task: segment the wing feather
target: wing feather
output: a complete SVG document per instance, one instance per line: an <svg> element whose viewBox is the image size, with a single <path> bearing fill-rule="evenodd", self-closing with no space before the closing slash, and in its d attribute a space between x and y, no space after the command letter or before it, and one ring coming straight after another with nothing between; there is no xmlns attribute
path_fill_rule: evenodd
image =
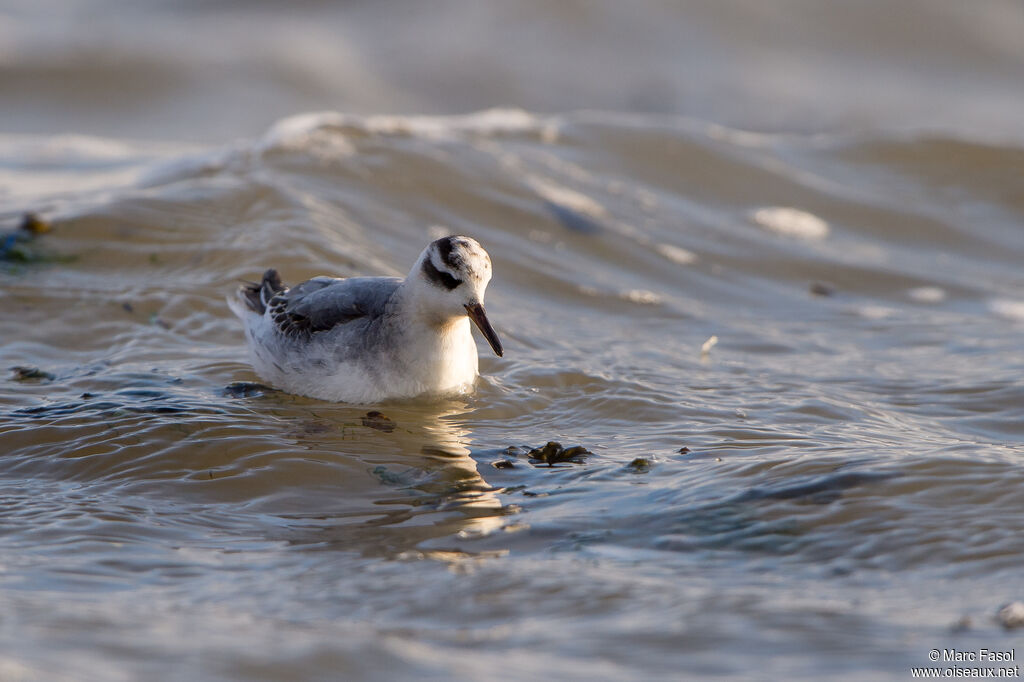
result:
<svg viewBox="0 0 1024 682"><path fill-rule="evenodd" d="M317 277L274 295L268 302L268 310L277 328L284 334L306 336L326 331L362 318L379 316L383 313L387 303L402 281L398 278L358 278L340 279L325 277Z"/></svg>

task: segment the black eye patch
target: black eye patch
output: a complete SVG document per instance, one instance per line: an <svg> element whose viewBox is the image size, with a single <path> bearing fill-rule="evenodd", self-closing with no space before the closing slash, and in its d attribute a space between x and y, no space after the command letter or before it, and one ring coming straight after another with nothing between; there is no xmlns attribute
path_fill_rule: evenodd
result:
<svg viewBox="0 0 1024 682"><path fill-rule="evenodd" d="M426 258L423 263L422 269L428 280L449 290L453 290L463 282L446 272L439 271L433 264L429 258Z"/></svg>

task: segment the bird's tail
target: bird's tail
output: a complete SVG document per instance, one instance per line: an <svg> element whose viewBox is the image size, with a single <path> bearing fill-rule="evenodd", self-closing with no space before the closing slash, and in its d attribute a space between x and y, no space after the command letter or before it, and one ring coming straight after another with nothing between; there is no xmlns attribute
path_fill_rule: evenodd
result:
<svg viewBox="0 0 1024 682"><path fill-rule="evenodd" d="M243 283L236 291L235 297L228 300L229 306L241 319L247 312L255 313L262 315L265 311L268 303L272 297L286 289L275 269L268 269L263 275L261 282L257 283L251 282Z"/></svg>

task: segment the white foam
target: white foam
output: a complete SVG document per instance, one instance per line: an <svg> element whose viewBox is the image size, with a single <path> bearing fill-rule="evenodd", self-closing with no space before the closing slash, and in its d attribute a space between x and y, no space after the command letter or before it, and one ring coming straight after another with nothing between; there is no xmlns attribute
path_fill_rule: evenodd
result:
<svg viewBox="0 0 1024 682"><path fill-rule="evenodd" d="M526 132L541 129L541 122L537 117L521 109L509 108L493 108L464 115L450 116L371 116L364 120L365 127L374 132L394 134L401 133L433 138L449 136L453 133L465 133L488 134Z"/></svg>
<svg viewBox="0 0 1024 682"><path fill-rule="evenodd" d="M707 135L712 139L724 141L739 146L758 148L763 148L769 146L773 141L777 139L776 135L767 134L741 130L732 128L728 128L717 124L709 124L706 128Z"/></svg>
<svg viewBox="0 0 1024 682"><path fill-rule="evenodd" d="M655 305L661 303L662 297L654 292L647 290L637 289L623 291L619 296L625 300L642 305Z"/></svg>
<svg viewBox="0 0 1024 682"><path fill-rule="evenodd" d="M922 286L909 289L907 293L912 300L922 303L939 303L945 300L947 296L946 291L940 287L930 286Z"/></svg>
<svg viewBox="0 0 1024 682"><path fill-rule="evenodd" d="M343 133L344 127L352 123L352 119L344 114L329 112L313 112L295 115L276 122L264 136L257 146L260 152L277 151L301 151L311 153L321 157L342 157L355 155L356 149Z"/></svg>
<svg viewBox="0 0 1024 682"><path fill-rule="evenodd" d="M878 320L890 318L894 316L897 311L893 308L885 306L870 304L855 307L855 312L862 317L867 319Z"/></svg>
<svg viewBox="0 0 1024 682"><path fill-rule="evenodd" d="M989 302L988 306L991 311L999 316L1010 320L1019 321L1024 321L1024 301L1020 300L1000 299L996 299Z"/></svg>
<svg viewBox="0 0 1024 682"><path fill-rule="evenodd" d="M1019 601L1015 601L1002 606L997 613L997 619L1004 628L1017 628L1024 627L1024 602Z"/></svg>
<svg viewBox="0 0 1024 682"><path fill-rule="evenodd" d="M318 129L329 127L341 128L351 120L347 115L332 111L322 111L320 112L308 112L294 115L281 119L274 123L264 135L262 141L265 146L277 146L297 137L305 136Z"/></svg>
<svg viewBox="0 0 1024 682"><path fill-rule="evenodd" d="M296 146L311 138L316 139L317 132L328 131L339 132L347 128L373 133L391 135L407 135L431 139L450 139L464 133L487 134L520 132L538 130L547 139L551 138L552 122L544 122L524 110L508 108L496 108L459 116L404 116L382 115L364 117L332 111L310 112L287 117L276 122L263 137L262 144L263 149Z"/></svg>
<svg viewBox="0 0 1024 682"><path fill-rule="evenodd" d="M689 265L695 263L698 259L697 255L686 249L666 243L656 245L657 252L669 260L680 265Z"/></svg>
<svg viewBox="0 0 1024 682"><path fill-rule="evenodd" d="M764 207L753 212L751 218L756 224L778 234L786 236L808 240L821 240L828 236L829 230L828 222L808 212L790 207Z"/></svg>

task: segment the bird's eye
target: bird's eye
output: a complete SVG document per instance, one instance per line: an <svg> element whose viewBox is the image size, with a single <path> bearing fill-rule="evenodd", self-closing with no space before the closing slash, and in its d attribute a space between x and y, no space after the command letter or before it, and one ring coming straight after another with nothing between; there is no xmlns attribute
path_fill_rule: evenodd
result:
<svg viewBox="0 0 1024 682"><path fill-rule="evenodd" d="M456 278L448 273L444 272L439 272L440 277L443 285L450 290L457 288L463 281Z"/></svg>
<svg viewBox="0 0 1024 682"><path fill-rule="evenodd" d="M448 273L437 270L429 258L424 260L423 265L423 271L428 280L449 290L453 290L463 282Z"/></svg>

